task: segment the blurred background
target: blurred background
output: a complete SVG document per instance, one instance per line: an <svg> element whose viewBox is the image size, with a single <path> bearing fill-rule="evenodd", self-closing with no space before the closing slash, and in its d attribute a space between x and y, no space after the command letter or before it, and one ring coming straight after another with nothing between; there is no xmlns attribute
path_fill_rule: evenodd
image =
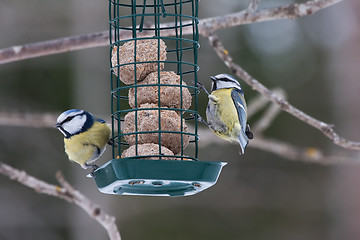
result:
<svg viewBox="0 0 360 240"><path fill-rule="evenodd" d="M328 165L288 160L267 152L248 147L246 155L238 157L239 146L230 144L211 144L200 149L200 160L228 162L215 186L199 194L183 198L120 196L105 195L98 191L95 184L78 165L69 162L63 151L63 136L55 129L0 126L0 161L23 170L41 179L56 184L55 173L60 170L74 186L109 213L115 216L123 239L248 239L257 240L274 239L281 240L360 239L360 192L357 187L360 177L360 164L346 164ZM259 23L221 30L217 33L238 64L269 88L282 87L286 92L290 103L314 117L326 122L335 124L335 130L342 136L351 140L360 141L359 102L360 94L360 1L349 0L325 9L313 15L294 20L284 20ZM72 108L86 109L106 119L110 114L109 47L102 47L55 55L0 65L0 111L41 112L60 112ZM56 198L39 194L1 175L0 180L0 239L6 240L21 239L107 239L105 230L78 207ZM69 36L101 31L108 29L108 1L82 0L40 1L1 0L0 5L0 48ZM318 147L330 154L344 152L321 133L286 113L281 113L264 135L302 147ZM199 79L210 89L208 76L228 71L204 38L200 37L199 61ZM199 4L199 17L203 18L222 15L239 11L247 7L249 1L228 1L202 0ZM266 8L293 3L289 0L262 0L259 7ZM258 94L242 83L248 102ZM205 109L207 101L206 95L202 93L199 105ZM99 160L104 162L112 158L109 151ZM346 151L343 158L357 153L353 151Z"/></svg>

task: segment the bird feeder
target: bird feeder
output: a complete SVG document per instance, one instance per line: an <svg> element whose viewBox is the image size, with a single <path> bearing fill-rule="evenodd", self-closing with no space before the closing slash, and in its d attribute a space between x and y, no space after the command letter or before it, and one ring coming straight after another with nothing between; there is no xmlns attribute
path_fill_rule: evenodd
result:
<svg viewBox="0 0 360 240"><path fill-rule="evenodd" d="M198 111L197 65L198 33L198 0L109 0L111 81L112 139L116 146L112 150L113 159L97 169L92 175L99 189L103 193L125 195L181 196L195 194L215 184L222 168L226 162L198 161L198 128L196 119Z"/></svg>

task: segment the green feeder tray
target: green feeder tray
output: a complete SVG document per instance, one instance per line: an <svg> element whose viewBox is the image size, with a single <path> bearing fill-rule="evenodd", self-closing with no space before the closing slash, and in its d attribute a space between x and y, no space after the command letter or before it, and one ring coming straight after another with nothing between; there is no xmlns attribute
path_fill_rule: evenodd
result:
<svg viewBox="0 0 360 240"><path fill-rule="evenodd" d="M199 161L154 160L130 159L113 159L100 167L94 172L93 177L100 191L107 194L128 195L163 196L186 196L198 193L210 187L216 183L222 168L227 163L223 162Z"/></svg>

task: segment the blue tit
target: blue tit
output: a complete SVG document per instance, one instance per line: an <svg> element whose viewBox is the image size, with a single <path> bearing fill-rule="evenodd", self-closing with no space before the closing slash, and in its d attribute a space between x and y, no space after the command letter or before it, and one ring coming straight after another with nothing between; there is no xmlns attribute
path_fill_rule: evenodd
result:
<svg viewBox="0 0 360 240"><path fill-rule="evenodd" d="M212 79L212 89L210 95L201 84L199 86L203 88L208 95L209 101L206 111L207 121L200 118L199 120L207 124L216 135L221 138L228 141L237 141L240 145L240 154L244 154L246 148L250 139L252 139L253 135L247 122L247 108L243 91L238 81L233 77L227 74L217 74L219 75L209 77Z"/></svg>
<svg viewBox="0 0 360 240"><path fill-rule="evenodd" d="M55 126L64 136L64 143L65 151L69 159L81 165L85 169L91 166L94 170L98 167L94 164L91 164L101 156L105 150L107 142L109 143L111 131L109 125L103 120L86 111L77 109L72 109L64 112L57 118L57 122Z"/></svg>

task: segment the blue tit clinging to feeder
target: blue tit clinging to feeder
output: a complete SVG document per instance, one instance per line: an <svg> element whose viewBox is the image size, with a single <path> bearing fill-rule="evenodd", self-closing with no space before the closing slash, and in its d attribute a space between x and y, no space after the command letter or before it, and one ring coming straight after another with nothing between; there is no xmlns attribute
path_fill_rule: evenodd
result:
<svg viewBox="0 0 360 240"><path fill-rule="evenodd" d="M208 125L213 132L222 139L229 141L238 141L240 145L240 154L244 154L246 148L250 139L252 139L253 135L247 122L247 108L243 91L238 81L233 77L227 74L218 74L218 75L210 77L212 81L212 89L210 95L200 83L199 86L203 88L208 95L209 99L208 105L206 111L207 121L203 120L199 115L201 121Z"/></svg>
<svg viewBox="0 0 360 240"><path fill-rule="evenodd" d="M65 151L69 159L81 165L85 169L91 166L94 170L98 167L92 163L101 156L105 150L106 144L110 143L110 137L111 131L109 125L103 120L86 111L77 109L72 109L64 112L57 118L57 122L55 126L57 128L64 134L64 143Z"/></svg>

